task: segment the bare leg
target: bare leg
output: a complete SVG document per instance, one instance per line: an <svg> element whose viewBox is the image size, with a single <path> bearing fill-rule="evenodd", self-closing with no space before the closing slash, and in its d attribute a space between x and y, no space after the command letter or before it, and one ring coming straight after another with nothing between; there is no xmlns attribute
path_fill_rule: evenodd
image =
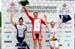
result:
<svg viewBox="0 0 75 49"><path fill-rule="evenodd" d="M37 42L38 41L34 40L34 49L36 49L36 46Z"/></svg>
<svg viewBox="0 0 75 49"><path fill-rule="evenodd" d="M39 49L42 49L42 41L39 41Z"/></svg>
<svg viewBox="0 0 75 49"><path fill-rule="evenodd" d="M59 49L59 47L58 47L54 49Z"/></svg>
<svg viewBox="0 0 75 49"><path fill-rule="evenodd" d="M17 46L17 49L20 47L18 46Z"/></svg>

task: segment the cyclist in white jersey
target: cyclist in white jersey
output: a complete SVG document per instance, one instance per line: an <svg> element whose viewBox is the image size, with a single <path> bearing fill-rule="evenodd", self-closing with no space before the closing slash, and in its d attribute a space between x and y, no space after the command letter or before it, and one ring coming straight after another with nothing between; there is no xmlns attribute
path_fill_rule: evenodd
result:
<svg viewBox="0 0 75 49"><path fill-rule="evenodd" d="M62 21L56 22L53 20L50 22L50 26L47 25L47 16L46 15L44 16L46 21L46 25L50 34L50 49L59 49L59 45L56 37L57 35L57 31L58 23L60 26L61 22Z"/></svg>

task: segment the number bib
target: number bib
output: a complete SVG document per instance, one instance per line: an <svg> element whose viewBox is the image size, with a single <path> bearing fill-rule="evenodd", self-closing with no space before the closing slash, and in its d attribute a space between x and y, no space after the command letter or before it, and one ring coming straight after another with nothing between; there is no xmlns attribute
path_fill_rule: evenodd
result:
<svg viewBox="0 0 75 49"><path fill-rule="evenodd" d="M18 29L18 37L23 37L24 33L24 28L25 30L24 26L17 25Z"/></svg>
<svg viewBox="0 0 75 49"><path fill-rule="evenodd" d="M34 19L34 31L40 31L40 19L36 19L35 21Z"/></svg>
<svg viewBox="0 0 75 49"><path fill-rule="evenodd" d="M19 31L18 35L19 37L23 37L23 31Z"/></svg>

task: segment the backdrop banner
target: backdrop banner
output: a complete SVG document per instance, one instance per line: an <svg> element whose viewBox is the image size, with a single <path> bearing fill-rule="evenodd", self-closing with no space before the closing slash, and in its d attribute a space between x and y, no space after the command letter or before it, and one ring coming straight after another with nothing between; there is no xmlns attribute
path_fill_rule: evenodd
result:
<svg viewBox="0 0 75 49"><path fill-rule="evenodd" d="M47 23L49 27L50 25L50 21L55 20L53 21L58 22L60 19L59 15L69 15L71 18L72 19L66 22L61 24L61 26L58 26L57 31L56 35L57 33L57 38L60 45L63 45L59 47L61 48L59 49L74 49L74 10L75 4L74 3L75 1L73 0L27 0L28 2L26 6L30 14L33 16L33 13L36 9L39 13L39 18L43 19L44 21L44 14L48 15L47 16ZM18 19L19 17L23 17L24 21L24 22L27 26L27 32L28 30L26 41L28 45L30 48L31 49L33 49L34 44L33 46L32 33L32 24L30 20L29 20L27 16L24 12L22 6L23 5L20 5L18 0L2 0L2 35L1 33L2 39L1 37L2 41L1 39L2 45L2 47L0 48L5 49L17 49L15 46L17 42L16 37L16 31L15 27L11 24L10 17L11 17L10 14L10 10L13 9L15 10L14 18L14 22L18 23ZM48 40L50 39L50 33L48 32L48 28L47 30L43 24L42 26L42 33L43 37L42 44L42 49L50 49L50 45ZM64 9L64 5L65 3L67 7L65 8ZM39 49L38 43L37 46Z"/></svg>

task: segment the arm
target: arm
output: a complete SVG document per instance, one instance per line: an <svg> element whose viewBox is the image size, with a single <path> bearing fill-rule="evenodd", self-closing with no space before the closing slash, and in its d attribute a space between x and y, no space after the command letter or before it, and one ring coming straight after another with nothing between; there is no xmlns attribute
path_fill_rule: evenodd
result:
<svg viewBox="0 0 75 49"><path fill-rule="evenodd" d="M34 19L33 18L32 15L31 17L26 7L24 5L23 7L24 11L30 20Z"/></svg>
<svg viewBox="0 0 75 49"><path fill-rule="evenodd" d="M63 16L61 14L61 18L57 23L59 27L62 23L63 17Z"/></svg>
<svg viewBox="0 0 75 49"><path fill-rule="evenodd" d="M45 14L44 16L46 23L46 27L50 33L50 29L47 23L47 16Z"/></svg>
<svg viewBox="0 0 75 49"><path fill-rule="evenodd" d="M60 21L57 22L58 26L59 26L63 23Z"/></svg>
<svg viewBox="0 0 75 49"><path fill-rule="evenodd" d="M45 14L44 16L45 21L46 25L47 30L48 29L47 22L47 16Z"/></svg>
<svg viewBox="0 0 75 49"><path fill-rule="evenodd" d="M46 22L45 21L41 19L41 21L45 26L46 24Z"/></svg>
<svg viewBox="0 0 75 49"><path fill-rule="evenodd" d="M11 13L11 18L10 19L11 23L15 26L15 24L17 23L13 22L14 12L14 11L9 12Z"/></svg>

